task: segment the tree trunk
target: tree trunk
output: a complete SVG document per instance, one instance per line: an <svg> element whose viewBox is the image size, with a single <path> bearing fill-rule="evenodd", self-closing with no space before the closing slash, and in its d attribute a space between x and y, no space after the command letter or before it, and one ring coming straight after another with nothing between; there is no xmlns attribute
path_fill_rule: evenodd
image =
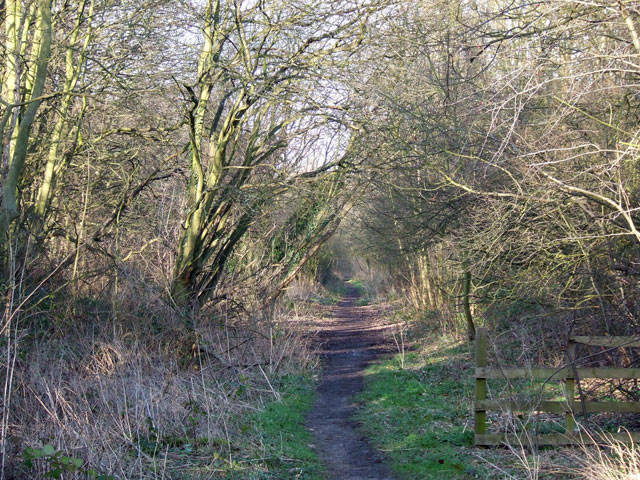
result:
<svg viewBox="0 0 640 480"><path fill-rule="evenodd" d="M470 341L475 341L476 331L475 324L472 316L470 300L471 290L471 271L467 268L463 275L462 296L463 302L464 316L466 321L468 333L468 337Z"/></svg>

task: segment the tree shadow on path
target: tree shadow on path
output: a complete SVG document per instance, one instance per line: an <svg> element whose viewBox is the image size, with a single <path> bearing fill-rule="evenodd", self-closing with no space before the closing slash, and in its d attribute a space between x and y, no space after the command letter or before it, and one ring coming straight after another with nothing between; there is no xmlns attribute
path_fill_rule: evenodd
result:
<svg viewBox="0 0 640 480"><path fill-rule="evenodd" d="M383 354L389 354L395 351L385 332L392 328L378 309L365 306L356 306L360 291L352 286L347 286L346 295L332 310L332 318L320 328L318 337L321 343L319 349L323 358L324 374L318 389L315 405L308 417L307 425L314 435L318 452L326 465L330 479L369 480L390 480L394 478L381 453L372 448L358 430L353 417L356 409L355 396L362 391L364 370L373 361Z"/></svg>

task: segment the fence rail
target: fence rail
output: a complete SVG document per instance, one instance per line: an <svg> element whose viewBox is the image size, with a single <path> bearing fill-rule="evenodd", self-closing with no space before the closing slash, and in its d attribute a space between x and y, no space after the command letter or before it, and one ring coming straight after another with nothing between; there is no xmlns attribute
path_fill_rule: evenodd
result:
<svg viewBox="0 0 640 480"><path fill-rule="evenodd" d="M556 368L527 368L519 367L504 368L488 366L487 355L488 334L486 328L479 328L476 337L475 402L475 444L481 446L496 446L504 443L529 444L533 435L529 432L510 434L495 434L487 433L487 411L537 412L565 414L564 433L546 434L535 435L535 443L539 445L552 445L587 444L600 441L602 436L621 441L640 442L640 432L596 435L589 436L576 433L575 411L590 413L640 413L640 402L590 401L583 402L575 399L576 381L584 379L640 379L640 368L604 367L574 368L570 367ZM487 399L487 379L564 380L565 400L559 401L528 401ZM576 343L613 348L621 347L640 348L640 340L636 337L592 336L574 336L570 340L567 352L569 363L575 362Z"/></svg>
<svg viewBox="0 0 640 480"><path fill-rule="evenodd" d="M538 380L574 378L575 373L581 379L629 379L640 378L640 368L606 367L601 367L579 368L575 369L566 367L561 369L547 368L529 368L525 367L519 368L481 367L476 367L476 378L495 379L520 379L525 378Z"/></svg>

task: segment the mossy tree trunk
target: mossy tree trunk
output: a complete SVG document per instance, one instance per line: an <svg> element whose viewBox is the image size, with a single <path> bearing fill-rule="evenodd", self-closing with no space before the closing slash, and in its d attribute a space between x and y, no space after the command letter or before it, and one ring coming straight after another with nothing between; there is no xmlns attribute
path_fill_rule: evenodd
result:
<svg viewBox="0 0 640 480"><path fill-rule="evenodd" d="M24 173L32 126L41 103L45 85L51 51L52 31L51 0L40 0L33 3L33 8L25 13L19 0L10 0L6 3L5 18L5 32L7 40L7 51L3 81L2 102L3 114L0 123L0 131L2 167L1 171L2 197L0 208L0 243L4 260L6 261L6 247L10 241L13 224L20 214L19 189ZM31 61L24 66L23 61L25 52ZM35 14L35 26L31 26L30 15ZM26 53L28 44L31 48Z"/></svg>
<svg viewBox="0 0 640 480"><path fill-rule="evenodd" d="M252 6L209 0L204 13L204 41L199 59L197 83L193 86L184 86L192 104L188 117L190 129L189 152L190 175L187 210L182 223L171 288L174 301L180 305L201 305L215 290L229 256L270 199L285 192L299 174L309 175L305 167L288 161L286 149L297 139L303 142L306 135L315 128L329 125L331 120L320 102L313 98L313 82L325 75L325 69L337 55L354 51L363 39L364 29L372 8L351 8L341 2L319 2L311 9L294 4L286 5L279 2L260 2ZM336 9L345 11L338 22L319 33L308 26L336 19ZM324 164L317 168L318 172L326 171L330 166ZM279 18L277 29L268 18Z"/></svg>
<svg viewBox="0 0 640 480"><path fill-rule="evenodd" d="M80 125L86 110L86 101L84 97L79 112L74 118L72 114L72 108L77 97L75 91L86 64L86 56L93 34L93 24L94 0L81 0L76 7L76 21L71 32L65 52L65 75L62 96L57 112L57 117L53 126L42 179L36 195L35 208L37 219L34 232L37 236L46 225L46 220L54 194L56 182L63 173L75 150L80 138ZM62 148L68 140L71 144L66 153L61 155Z"/></svg>
<svg viewBox="0 0 640 480"><path fill-rule="evenodd" d="M471 299L472 277L470 269L467 267L463 273L462 286L462 296L464 317L466 322L469 341L474 342L476 335L476 329L471 308Z"/></svg>

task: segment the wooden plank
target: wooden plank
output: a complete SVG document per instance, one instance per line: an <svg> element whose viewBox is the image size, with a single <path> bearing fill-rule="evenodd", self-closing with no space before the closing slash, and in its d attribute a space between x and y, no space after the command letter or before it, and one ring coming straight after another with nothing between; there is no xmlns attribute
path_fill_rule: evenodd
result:
<svg viewBox="0 0 640 480"><path fill-rule="evenodd" d="M582 412L582 404L578 401L574 401L571 406L565 401L529 401L507 400L484 400L482 401L477 401L475 406L476 410L487 411L524 412L532 411L537 412L554 413L563 414L569 412ZM640 402L619 402L609 401L607 402L585 402L585 408L588 413L640 413Z"/></svg>
<svg viewBox="0 0 640 480"><path fill-rule="evenodd" d="M476 367L476 371L475 374L476 378L497 379L531 379L544 380L553 376L554 379L561 380L565 378L568 370L565 368L559 370L552 368L532 368L528 367L510 368L486 367Z"/></svg>
<svg viewBox="0 0 640 480"><path fill-rule="evenodd" d="M525 447L538 445L542 446L549 445L570 445L579 443L579 439L562 434L543 434L539 435L525 434L486 434L482 435L474 435L474 442L476 446L504 446L509 445L518 447L521 445Z"/></svg>
<svg viewBox="0 0 640 480"><path fill-rule="evenodd" d="M575 357L576 343L570 340L567 350L567 362L571 374L567 374L567 378L565 380L565 397L567 402L572 401L575 397L575 388L576 384L575 373ZM570 410L565 413L565 434L572 434L576 428L576 421L572 411Z"/></svg>
<svg viewBox="0 0 640 480"><path fill-rule="evenodd" d="M587 413L601 413L605 412L616 413L640 413L640 402L620 402L605 401L601 402L585 402L585 406ZM582 408L580 402L574 402L573 407L573 412L580 412Z"/></svg>
<svg viewBox="0 0 640 480"><path fill-rule="evenodd" d="M577 343L593 346L599 346L611 348L620 347L620 346L632 348L640 348L640 338L636 336L575 336L570 339Z"/></svg>
<svg viewBox="0 0 640 480"><path fill-rule="evenodd" d="M475 415L474 430L476 434L486 434L486 411L476 406L487 399L487 381L483 378L477 378L475 384ZM488 333L486 328L478 328L476 334L476 362L477 368L482 368L486 367L488 362L487 357L487 343Z"/></svg>
<svg viewBox="0 0 640 480"><path fill-rule="evenodd" d="M566 369L561 369L559 372L557 369L547 368L529 368L525 367L517 368L477 367L475 374L476 378L496 379L515 379L519 378L524 379L533 379L544 380L554 375L554 378L559 379L564 379L566 375Z"/></svg>
<svg viewBox="0 0 640 480"><path fill-rule="evenodd" d="M491 434L475 435L474 440L475 445L480 446L499 446L506 445L519 446L521 445L525 447L533 445L546 446L555 446L581 444L608 443L613 440L626 443L636 443L640 442L640 432L621 433L603 434L590 436L586 435L544 434L537 435L529 434Z"/></svg>
<svg viewBox="0 0 640 480"><path fill-rule="evenodd" d="M527 412L531 411L563 414L572 410L565 401L529 401L507 400L486 400L481 402L476 402L476 409L510 412Z"/></svg>
<svg viewBox="0 0 640 480"><path fill-rule="evenodd" d="M550 379L562 380L568 377L573 377L574 374L572 369L566 367L561 369L538 367L501 368L495 367L476 367L475 377L485 379L526 379L545 380ZM640 368L604 367L585 367L576 369L580 379L594 378L603 379L631 379L640 378Z"/></svg>
<svg viewBox="0 0 640 480"><path fill-rule="evenodd" d="M631 379L640 378L640 368L607 367L583 367L577 369L578 377L581 379L593 378L604 379Z"/></svg>

